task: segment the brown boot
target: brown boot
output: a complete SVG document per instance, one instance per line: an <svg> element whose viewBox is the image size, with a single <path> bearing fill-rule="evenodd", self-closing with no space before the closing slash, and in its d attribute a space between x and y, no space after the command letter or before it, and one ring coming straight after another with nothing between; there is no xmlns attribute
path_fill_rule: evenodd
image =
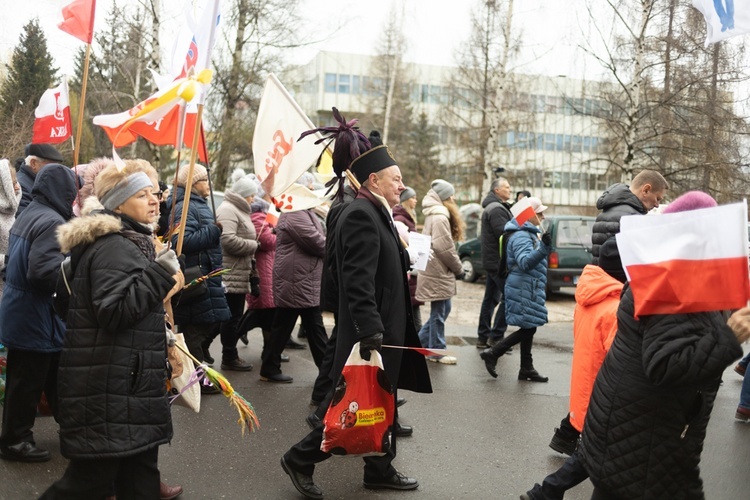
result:
<svg viewBox="0 0 750 500"><path fill-rule="evenodd" d="M163 482L160 482L160 500L169 500L179 497L183 492L183 488L180 486L169 486Z"/></svg>

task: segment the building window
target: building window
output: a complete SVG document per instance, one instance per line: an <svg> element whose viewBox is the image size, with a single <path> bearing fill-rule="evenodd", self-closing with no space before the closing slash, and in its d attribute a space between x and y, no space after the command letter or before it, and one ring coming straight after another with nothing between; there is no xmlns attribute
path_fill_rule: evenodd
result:
<svg viewBox="0 0 750 500"><path fill-rule="evenodd" d="M352 76L352 88L351 90L352 94L353 94L357 95L361 93L360 78L359 76Z"/></svg>
<svg viewBox="0 0 750 500"><path fill-rule="evenodd" d="M544 150L549 151L555 151L556 143L556 138L555 134L545 134L544 149Z"/></svg>
<svg viewBox="0 0 750 500"><path fill-rule="evenodd" d="M350 75L346 75L340 74L338 77L338 92L341 94L350 94Z"/></svg>
<svg viewBox="0 0 750 500"><path fill-rule="evenodd" d="M324 93L336 93L336 87L337 75L332 73L325 73L325 80Z"/></svg>

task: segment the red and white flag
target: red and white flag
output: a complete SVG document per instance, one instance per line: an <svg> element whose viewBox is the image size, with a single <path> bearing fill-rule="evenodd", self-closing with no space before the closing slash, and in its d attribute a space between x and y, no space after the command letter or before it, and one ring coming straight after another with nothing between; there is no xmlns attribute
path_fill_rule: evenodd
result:
<svg viewBox="0 0 750 500"><path fill-rule="evenodd" d="M88 44L91 44L94 31L94 24L96 0L75 0L62 8L63 21L58 24L58 28Z"/></svg>
<svg viewBox="0 0 750 500"><path fill-rule="evenodd" d="M33 128L33 134L32 143L61 143L72 135L68 89L65 77L63 77L63 81L58 87L46 90L40 99L39 104L35 111L35 120Z"/></svg>
<svg viewBox="0 0 750 500"><path fill-rule="evenodd" d="M707 28L706 46L731 37L741 35L750 32L750 0L693 0L692 3L694 7L702 13L706 22Z"/></svg>
<svg viewBox="0 0 750 500"><path fill-rule="evenodd" d="M518 225L522 226L528 221L532 219L536 215L534 209L530 203L529 198L525 197L515 203L511 208L511 212L513 216L516 220Z"/></svg>
<svg viewBox="0 0 750 500"><path fill-rule="evenodd" d="M622 218L620 224L621 231L616 237L622 263L628 276L634 299L636 315L687 313L734 309L745 307L750 297L750 279L748 275L748 249L747 204L744 202L699 210L652 216L627 216Z"/></svg>
<svg viewBox="0 0 750 500"><path fill-rule="evenodd" d="M313 144L322 136L318 133L310 135L298 142L297 138L305 131L315 128L310 120L275 76L270 74L266 83L259 107L253 141L254 170L257 177L262 181L275 172L271 186L264 184L264 188L270 196L277 199L294 184L297 179L314 164L321 153L321 146Z"/></svg>

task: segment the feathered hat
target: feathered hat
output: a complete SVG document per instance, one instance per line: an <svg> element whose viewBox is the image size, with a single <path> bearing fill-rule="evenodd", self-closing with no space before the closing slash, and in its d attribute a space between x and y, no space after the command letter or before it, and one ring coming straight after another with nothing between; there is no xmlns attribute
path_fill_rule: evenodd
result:
<svg viewBox="0 0 750 500"><path fill-rule="evenodd" d="M320 164L320 160L326 149L335 141L332 157L332 165L335 175L326 185L329 193L337 185L339 186L335 197L342 198L345 173L349 168L353 160L373 147L367 137L356 127L357 119L346 121L337 108L332 107L333 117L339 125L327 127L321 127L303 132L299 137L298 141L309 135L318 132L324 136L317 140L314 144L326 143L324 148L316 163L316 167Z"/></svg>

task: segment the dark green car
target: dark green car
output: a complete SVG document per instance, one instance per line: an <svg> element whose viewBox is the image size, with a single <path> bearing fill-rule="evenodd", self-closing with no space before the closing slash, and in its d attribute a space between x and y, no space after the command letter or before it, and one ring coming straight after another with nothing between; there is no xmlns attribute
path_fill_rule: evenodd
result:
<svg viewBox="0 0 750 500"><path fill-rule="evenodd" d="M550 292L557 291L563 287L575 287L583 268L592 261L591 246L591 236L595 217L567 215L549 215L543 222L544 228L550 228L552 236L552 251L548 259L547 288ZM477 237L459 245L457 250L465 272L465 281L475 282L480 276L485 274L481 256L481 242Z"/></svg>

